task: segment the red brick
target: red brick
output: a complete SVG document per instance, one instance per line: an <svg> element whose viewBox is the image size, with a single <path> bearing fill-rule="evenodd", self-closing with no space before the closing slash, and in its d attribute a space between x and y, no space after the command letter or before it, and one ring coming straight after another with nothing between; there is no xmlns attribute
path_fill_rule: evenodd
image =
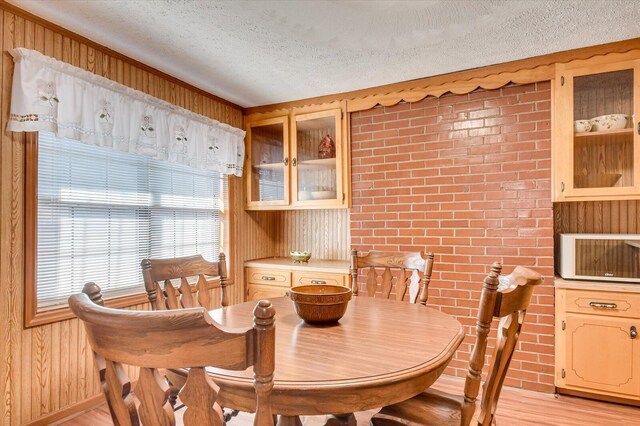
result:
<svg viewBox="0 0 640 426"><path fill-rule="evenodd" d="M553 215L550 190L551 145L550 132L550 83L544 82L522 86L514 85L497 90L477 90L467 95L448 94L440 98L429 97L419 102L369 110L352 114L352 159L353 207L351 217L351 245L363 250L433 250L437 255L428 303L457 317L471 336L475 333L475 320L482 282L494 260L502 261L507 274L517 263L532 267L549 277L553 277ZM554 341L554 307L552 279L548 279L534 294L520 344L507 378L507 384L548 392L553 389ZM472 344L463 343L447 371L461 375L465 375Z"/></svg>

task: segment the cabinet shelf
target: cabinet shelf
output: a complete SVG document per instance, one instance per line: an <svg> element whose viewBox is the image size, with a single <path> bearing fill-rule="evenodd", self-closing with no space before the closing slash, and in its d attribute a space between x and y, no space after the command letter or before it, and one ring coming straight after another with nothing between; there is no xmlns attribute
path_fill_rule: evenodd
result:
<svg viewBox="0 0 640 426"><path fill-rule="evenodd" d="M592 138L602 136L626 135L628 134L631 135L633 134L633 128L623 128L625 129L620 129L601 131L591 132L587 132L575 133L575 138Z"/></svg>
<svg viewBox="0 0 640 426"><path fill-rule="evenodd" d="M277 163L264 163L253 165L253 167L259 170L280 170L284 169L284 165L281 161Z"/></svg>
<svg viewBox="0 0 640 426"><path fill-rule="evenodd" d="M615 173L594 173L586 176L576 175L574 177L574 182L577 188L601 188L614 187L621 178L623 174Z"/></svg>
<svg viewBox="0 0 640 426"><path fill-rule="evenodd" d="M298 163L300 167L304 167L306 169L316 170L336 168L336 158L329 158L327 159L321 159L309 160L301 161Z"/></svg>

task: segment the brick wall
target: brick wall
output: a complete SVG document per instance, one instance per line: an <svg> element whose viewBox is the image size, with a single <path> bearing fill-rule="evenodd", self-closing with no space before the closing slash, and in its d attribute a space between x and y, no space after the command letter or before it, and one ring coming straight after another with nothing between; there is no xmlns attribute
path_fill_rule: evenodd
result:
<svg viewBox="0 0 640 426"><path fill-rule="evenodd" d="M479 90L466 95L450 95L387 107L380 107L352 114L352 176L351 245L359 250L428 250L437 253L430 293L429 304L457 317L465 327L468 336L449 367L448 374L465 375L472 343L475 335L475 321L482 281L494 260L502 261L507 273L517 264L532 267L547 277L543 286L536 289L519 344L506 381L507 385L549 392L553 392L554 350L553 248L553 214L550 190L550 83L545 82L529 85L513 85L496 90Z"/></svg>

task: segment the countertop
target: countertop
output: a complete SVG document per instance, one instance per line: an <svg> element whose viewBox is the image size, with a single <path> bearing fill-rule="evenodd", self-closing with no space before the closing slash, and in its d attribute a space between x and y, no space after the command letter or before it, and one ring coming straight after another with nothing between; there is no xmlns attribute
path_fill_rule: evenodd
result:
<svg viewBox="0 0 640 426"><path fill-rule="evenodd" d="M249 260L244 263L244 267L275 269L280 269L294 271L311 271L332 273L345 274L349 274L350 264L348 260L314 259L310 259L308 263L294 263L293 260L287 257L274 257L270 258L266 258Z"/></svg>
<svg viewBox="0 0 640 426"><path fill-rule="evenodd" d="M571 289L577 290L600 291L627 292L628 293L640 293L640 284L615 282L593 281L566 280L556 276L554 283L554 288Z"/></svg>

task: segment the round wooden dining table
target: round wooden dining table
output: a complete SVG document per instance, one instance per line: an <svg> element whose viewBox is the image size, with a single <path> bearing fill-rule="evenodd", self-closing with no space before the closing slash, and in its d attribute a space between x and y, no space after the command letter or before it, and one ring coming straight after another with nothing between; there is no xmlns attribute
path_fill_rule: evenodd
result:
<svg viewBox="0 0 640 426"><path fill-rule="evenodd" d="M295 314L292 301L285 297L270 299L276 311L276 344L274 386L270 399L273 413L281 415L278 424L299 424L298 416L346 413L332 418L335 424L356 424L352 413L380 407L408 399L426 389L440 376L464 338L463 328L455 318L430 307L391 300L357 296L350 301L345 315L338 323L322 326L306 324ZM224 407L249 412L255 411L255 394L252 369L237 371L208 369L211 377L220 388L218 402ZM210 311L211 317L222 325L229 327L244 327L253 321L254 301L226 307Z"/></svg>

